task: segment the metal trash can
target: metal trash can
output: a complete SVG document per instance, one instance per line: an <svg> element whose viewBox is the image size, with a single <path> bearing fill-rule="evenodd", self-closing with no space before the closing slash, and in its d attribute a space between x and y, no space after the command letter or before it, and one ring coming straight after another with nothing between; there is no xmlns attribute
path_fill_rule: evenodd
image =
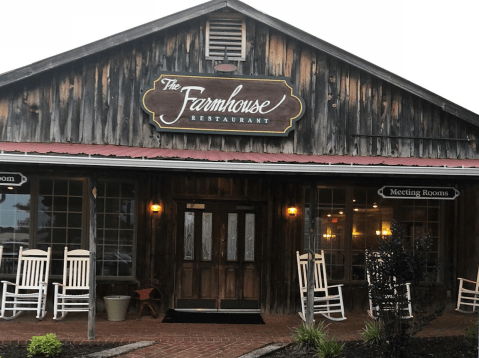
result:
<svg viewBox="0 0 479 358"><path fill-rule="evenodd" d="M109 321L121 321L125 320L131 296L117 295L113 295L109 296L103 296L107 312L107 317Z"/></svg>

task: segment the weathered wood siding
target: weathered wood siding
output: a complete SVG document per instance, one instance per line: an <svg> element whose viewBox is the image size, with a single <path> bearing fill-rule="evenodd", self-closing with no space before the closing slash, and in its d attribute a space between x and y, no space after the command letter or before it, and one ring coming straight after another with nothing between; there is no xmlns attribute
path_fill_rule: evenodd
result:
<svg viewBox="0 0 479 358"><path fill-rule="evenodd" d="M204 73L214 73L213 62L204 59L204 31L206 18L186 22L138 40L52 70L0 89L0 141L112 144L143 147L254 152L437 158L479 158L475 139L479 137L478 128L409 93L352 66L314 49L259 22L247 19L247 45L246 61L239 63L237 74L269 76L286 76L298 89L306 104L306 112L294 132L285 138L159 133L149 124L147 115L140 107L140 96L159 70Z"/></svg>

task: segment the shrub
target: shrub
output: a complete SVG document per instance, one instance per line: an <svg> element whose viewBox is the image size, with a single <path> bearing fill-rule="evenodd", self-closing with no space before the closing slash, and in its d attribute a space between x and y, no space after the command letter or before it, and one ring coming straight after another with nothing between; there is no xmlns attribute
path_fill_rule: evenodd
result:
<svg viewBox="0 0 479 358"><path fill-rule="evenodd" d="M473 346L476 346L478 343L478 321L474 322L472 322L466 327L466 331L465 336L467 342Z"/></svg>
<svg viewBox="0 0 479 358"><path fill-rule="evenodd" d="M381 325L379 321L371 321L365 323L365 328L362 329L359 333L363 338L365 342L373 344L378 344L380 340L381 330Z"/></svg>
<svg viewBox="0 0 479 358"><path fill-rule="evenodd" d="M410 346L409 339L431 321L441 314L445 306L435 307L431 305L431 300L439 266L437 262L428 261L429 252L432 246L432 239L427 235L423 237L415 237L410 239L405 236L403 228L394 223L392 226L391 235L379 241L378 251L366 251L366 264L370 277L371 282L368 286L368 291L374 307L378 307L377 312L381 326L378 343L385 356L394 357L404 357ZM402 309L409 303L405 291L405 283L411 283L411 297L414 308L414 319L404 319Z"/></svg>
<svg viewBox="0 0 479 358"><path fill-rule="evenodd" d="M300 327L296 328L294 331L293 336L296 340L301 346L305 346L308 348L316 348L318 344L326 339L327 335L326 331L327 325L325 327L324 322L320 321L316 328L314 322L309 326L304 322L302 322Z"/></svg>
<svg viewBox="0 0 479 358"><path fill-rule="evenodd" d="M342 344L338 343L334 337L330 340L326 339L320 341L316 346L317 352L316 356L318 356L322 358L331 358L339 355L344 345L344 343Z"/></svg>
<svg viewBox="0 0 479 358"><path fill-rule="evenodd" d="M329 341L326 328L330 325L325 325L323 321L319 321L316 328L314 322L309 326L304 322L302 322L301 326L294 330L293 336L299 344L307 349L313 349L317 351L316 355L322 358L331 358L339 355L344 345L345 344L339 344L334 337Z"/></svg>
<svg viewBox="0 0 479 358"><path fill-rule="evenodd" d="M46 357L54 357L61 353L61 346L62 346L61 342L57 339L55 334L51 333L42 336L33 336L27 349L28 353L28 357L32 357L36 355L43 355Z"/></svg>

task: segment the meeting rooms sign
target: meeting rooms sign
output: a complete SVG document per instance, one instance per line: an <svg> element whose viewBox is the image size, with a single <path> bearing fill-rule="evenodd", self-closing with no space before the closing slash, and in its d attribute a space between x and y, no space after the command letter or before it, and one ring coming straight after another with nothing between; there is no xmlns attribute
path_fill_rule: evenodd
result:
<svg viewBox="0 0 479 358"><path fill-rule="evenodd" d="M201 74L185 74L166 72L162 72L147 91L142 96L141 106L150 116L150 121L159 131L174 132L211 133L241 135L287 136L289 132L295 128L296 122L303 116L305 108L304 102L287 78L281 77L266 77Z"/></svg>
<svg viewBox="0 0 479 358"><path fill-rule="evenodd" d="M0 186L20 186L25 183L27 179L24 175L20 173L0 172Z"/></svg>
<svg viewBox="0 0 479 358"><path fill-rule="evenodd" d="M450 187L426 187L404 186L384 186L378 190L378 194L384 198L395 199L425 199L448 200L453 200L459 196L460 192L454 188Z"/></svg>

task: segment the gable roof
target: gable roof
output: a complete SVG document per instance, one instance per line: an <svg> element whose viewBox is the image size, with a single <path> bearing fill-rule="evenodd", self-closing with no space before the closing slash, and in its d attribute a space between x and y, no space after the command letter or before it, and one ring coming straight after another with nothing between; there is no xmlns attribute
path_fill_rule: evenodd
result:
<svg viewBox="0 0 479 358"><path fill-rule="evenodd" d="M208 2L114 35L29 65L0 75L0 87L20 81L62 65L69 63L160 31L183 22L199 17L212 12L226 8L232 9L298 40L310 46L371 74L440 107L445 111L479 127L479 115L403 78L392 73L337 47L297 28L289 24L261 12L238 0L213 0Z"/></svg>

